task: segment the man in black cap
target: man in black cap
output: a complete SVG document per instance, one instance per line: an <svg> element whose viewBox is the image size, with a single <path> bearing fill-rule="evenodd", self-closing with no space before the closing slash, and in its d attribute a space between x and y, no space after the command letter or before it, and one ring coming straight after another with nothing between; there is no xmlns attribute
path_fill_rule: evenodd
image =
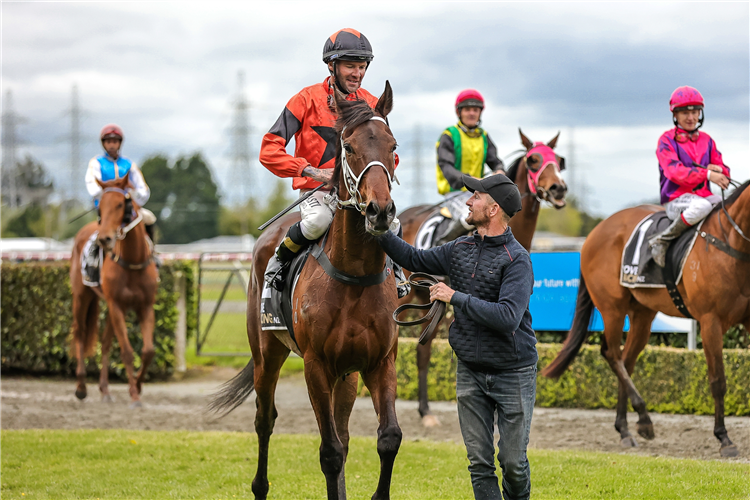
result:
<svg viewBox="0 0 750 500"><path fill-rule="evenodd" d="M521 209L521 198L517 186L505 175L494 175L480 180L464 174L464 184L473 194L467 202L471 214L466 220L477 227L474 233L429 250L418 250L390 233L379 238L380 244L393 260L409 270L449 276L451 286L441 283L430 288L431 300L439 300L453 305L455 321L450 326L449 341L458 359L456 384L459 420L470 463L469 470L476 499L500 499L501 495L495 470L493 435L495 420L499 428L498 459L503 472L502 490L504 499L528 499L530 495L530 469L526 452L535 397L537 353L529 306L534 280L529 254L515 239L508 225L509 219Z"/></svg>

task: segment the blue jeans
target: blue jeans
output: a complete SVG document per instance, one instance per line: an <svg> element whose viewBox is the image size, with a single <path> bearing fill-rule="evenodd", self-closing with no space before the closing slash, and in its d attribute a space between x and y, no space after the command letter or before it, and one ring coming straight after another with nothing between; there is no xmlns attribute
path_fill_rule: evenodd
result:
<svg viewBox="0 0 750 500"><path fill-rule="evenodd" d="M470 464L469 468L475 499L479 500L504 498L505 500L528 499L530 495L530 468L526 453L536 392L536 365L494 374L489 374L473 371L459 360L457 367L457 396L459 421ZM502 469L502 498L495 469L493 434L496 415L499 433L497 458Z"/></svg>

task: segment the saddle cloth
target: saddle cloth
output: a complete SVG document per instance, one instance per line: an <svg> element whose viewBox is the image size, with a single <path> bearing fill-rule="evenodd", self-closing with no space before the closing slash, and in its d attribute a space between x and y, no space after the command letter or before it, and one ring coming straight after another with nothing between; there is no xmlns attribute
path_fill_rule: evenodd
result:
<svg viewBox="0 0 750 500"><path fill-rule="evenodd" d="M294 336L291 298L297 283L298 278L313 247L309 245L296 256L292 261L286 277L283 290L279 291L264 281L261 299L261 331L273 331L274 335L291 350L301 356L301 353Z"/></svg>
<svg viewBox="0 0 750 500"><path fill-rule="evenodd" d="M663 278L663 271L653 260L648 242L650 238L666 229L671 223L665 212L661 211L647 216L636 226L626 244L623 252L621 264L620 285L629 288L636 288L647 287L654 288L667 287ZM694 243L702 222L697 227L686 231L670 245L668 251L671 262L675 263L673 277L675 285L679 284L686 258Z"/></svg>
<svg viewBox="0 0 750 500"><path fill-rule="evenodd" d="M422 250L433 248L435 241L439 235L443 234L451 220L451 216L449 210L445 207L433 211L430 215L420 226L417 232L415 240L415 248Z"/></svg>

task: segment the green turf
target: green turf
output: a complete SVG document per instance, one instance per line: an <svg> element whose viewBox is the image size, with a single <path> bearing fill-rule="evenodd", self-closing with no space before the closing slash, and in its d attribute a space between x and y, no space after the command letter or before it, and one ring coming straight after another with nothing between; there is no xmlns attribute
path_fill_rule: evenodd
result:
<svg viewBox="0 0 750 500"><path fill-rule="evenodd" d="M91 498L208 498L215 499L252 498L251 485L257 457L257 441L254 434L215 432L161 432L118 430L83 430L71 431L26 430L2 432L2 499ZM658 458L621 454L531 450L529 454L532 471L532 499L574 498L579 499L634 499L747 498L750 487L750 466L739 463ZM472 498L464 447L450 443L418 442L404 440L396 461L391 492L393 499ZM325 498L325 487L318 460L319 437L306 435L273 435L269 462L270 499ZM348 498L369 498L376 487L379 461L374 438L353 438L347 465Z"/></svg>
<svg viewBox="0 0 750 500"><path fill-rule="evenodd" d="M205 335L208 324L211 317L211 313L201 313L200 322L201 338L204 339L202 347L202 351L209 354L212 352L250 352L248 341L246 322L246 317L245 313L235 313L219 312L214 318L207 335Z"/></svg>

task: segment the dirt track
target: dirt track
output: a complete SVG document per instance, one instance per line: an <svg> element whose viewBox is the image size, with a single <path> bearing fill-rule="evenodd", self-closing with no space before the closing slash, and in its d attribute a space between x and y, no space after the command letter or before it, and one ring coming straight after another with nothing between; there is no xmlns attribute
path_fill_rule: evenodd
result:
<svg viewBox="0 0 750 500"><path fill-rule="evenodd" d="M51 429L118 428L153 430L215 430L252 432L255 409L254 396L231 414L220 421L211 421L202 414L209 396L224 381L228 380L235 372L229 369L217 369L209 373L180 382L145 384L143 397L144 407L135 411L128 408L129 399L126 385L116 384L111 388L115 403L105 404L100 402L96 383L89 384L89 398L84 402L77 401L73 393L75 384L73 380L43 380L31 378L2 377L2 429L47 428ZM530 447L545 449L579 449L610 452L622 452L614 425L614 410L573 410L536 408L532 423ZM704 459L719 459L719 444L712 434L713 416L652 414L657 438L650 442L638 437L640 447L626 452L649 455ZM303 377L296 375L279 381L277 393L278 418L274 432L318 434L313 411L310 406ZM424 439L462 443L455 403L439 402L430 406L443 424L439 427L427 428L422 426L416 408L416 402L398 400L397 405L398 418L406 440ZM360 398L356 402L349 427L352 435L376 436L377 421L369 398ZM750 417L727 417L726 424L730 436L740 449L739 461L750 463ZM635 430L636 414L628 414L631 431Z"/></svg>

